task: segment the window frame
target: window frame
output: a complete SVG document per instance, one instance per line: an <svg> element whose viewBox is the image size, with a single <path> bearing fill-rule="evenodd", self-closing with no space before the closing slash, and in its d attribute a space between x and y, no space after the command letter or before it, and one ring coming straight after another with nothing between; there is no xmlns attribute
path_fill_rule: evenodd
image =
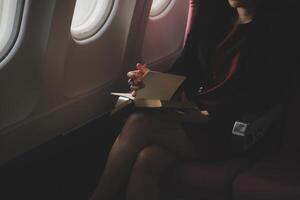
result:
<svg viewBox="0 0 300 200"><path fill-rule="evenodd" d="M154 19L159 18L170 10L173 5L175 4L176 0L163 0L167 3L164 3L159 7L155 10L153 10L153 3L150 10L149 17L150 19ZM156 0L153 0L152 4L154 1Z"/></svg>
<svg viewBox="0 0 300 200"><path fill-rule="evenodd" d="M70 28L70 32L72 37L74 41L80 44L85 44L93 41L99 37L105 31L115 15L119 2L119 0L108 0L108 5L106 9L104 15L103 13L101 19L94 19L93 22L97 21L97 23L92 23L95 25L92 27L88 27L89 31L85 30L86 31L83 30L85 33L80 33L82 30L80 27L84 27L84 25L89 21L88 17L85 21L86 22L82 24L77 27L72 27L73 21L74 18L72 16L72 23ZM94 8L93 10L90 14L90 18L93 13L98 13L94 11L96 10ZM75 10L76 8L74 6L74 11L73 15L75 14ZM96 5L100 4L98 1ZM96 0L99 1L101 0Z"/></svg>
<svg viewBox="0 0 300 200"><path fill-rule="evenodd" d="M12 24L8 25L5 26L5 28L10 30L5 30L4 29L3 34L9 34L9 35L4 41L0 41L4 43L3 47L0 50L0 69L2 68L3 63L7 58L16 44L17 42L18 36L20 35L21 25L22 24L25 7L25 0L16 0L16 5L14 15L10 15L9 18L13 18L12 20ZM12 1L10 0L2 0L0 3L0 10L5 8L2 7L4 2L2 1ZM0 16L0 20L2 20L2 16Z"/></svg>

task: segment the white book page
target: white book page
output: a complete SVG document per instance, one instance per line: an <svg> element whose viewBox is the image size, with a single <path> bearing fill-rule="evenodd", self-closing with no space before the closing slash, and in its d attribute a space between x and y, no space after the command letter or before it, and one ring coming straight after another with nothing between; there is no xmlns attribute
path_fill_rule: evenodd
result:
<svg viewBox="0 0 300 200"><path fill-rule="evenodd" d="M111 95L124 97L129 99L133 100L136 98L134 97L133 97L131 93L116 93L112 92Z"/></svg>
<svg viewBox="0 0 300 200"><path fill-rule="evenodd" d="M145 87L142 89L137 91L135 99L155 99L166 100L170 100L178 88L183 82L186 78L183 76L176 75L172 74L153 71L149 71L142 79L144 83Z"/></svg>

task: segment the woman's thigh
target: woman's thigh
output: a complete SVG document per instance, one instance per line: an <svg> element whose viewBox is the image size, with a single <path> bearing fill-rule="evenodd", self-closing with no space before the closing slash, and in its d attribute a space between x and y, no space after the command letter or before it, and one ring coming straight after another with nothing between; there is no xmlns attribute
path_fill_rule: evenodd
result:
<svg viewBox="0 0 300 200"><path fill-rule="evenodd" d="M156 145L161 146L180 157L187 159L191 159L196 158L196 154L194 150L194 146L192 142L186 133L179 120L176 118L175 113L171 112L166 112L158 110L146 110L133 113L129 116L120 134L118 139L132 144L139 143L143 144L143 149L145 146Z"/></svg>

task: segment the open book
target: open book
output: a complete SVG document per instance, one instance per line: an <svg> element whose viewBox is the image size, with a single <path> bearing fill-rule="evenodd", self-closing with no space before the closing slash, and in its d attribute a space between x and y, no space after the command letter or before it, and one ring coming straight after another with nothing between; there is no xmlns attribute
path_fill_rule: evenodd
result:
<svg viewBox="0 0 300 200"><path fill-rule="evenodd" d="M139 99L153 99L166 100L170 100L172 96L173 96L175 92L185 79L185 77L183 76L176 75L172 74L159 72L149 70L142 78L142 80L145 85L145 87L137 91L135 97L132 96L131 93L110 93L113 95L121 96L132 100Z"/></svg>
<svg viewBox="0 0 300 200"><path fill-rule="evenodd" d="M131 93L111 93L111 95L119 96L118 102L117 102L115 110L118 110L127 105L133 103L137 107L153 108L170 107L194 107L195 105L191 103L184 103L184 104L180 102L170 101L172 97L176 91L184 81L186 77L172 74L154 71L149 70L142 78L143 84L144 82L145 87L137 91L134 98Z"/></svg>

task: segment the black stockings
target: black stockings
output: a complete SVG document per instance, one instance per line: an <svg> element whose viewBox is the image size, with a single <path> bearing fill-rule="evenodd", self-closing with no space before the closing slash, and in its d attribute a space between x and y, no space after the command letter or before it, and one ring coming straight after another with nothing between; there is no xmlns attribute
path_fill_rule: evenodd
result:
<svg viewBox="0 0 300 200"><path fill-rule="evenodd" d="M180 124L176 119L169 114L160 112L154 112L145 112L135 113L130 116L113 146L110 153L102 176L94 194L91 200L115 200L122 190L126 190L128 200L142 199L145 200L152 200L159 199L159 194L157 186L160 175L163 170L175 161L176 157L191 159L195 158L195 153L192 145Z"/></svg>

